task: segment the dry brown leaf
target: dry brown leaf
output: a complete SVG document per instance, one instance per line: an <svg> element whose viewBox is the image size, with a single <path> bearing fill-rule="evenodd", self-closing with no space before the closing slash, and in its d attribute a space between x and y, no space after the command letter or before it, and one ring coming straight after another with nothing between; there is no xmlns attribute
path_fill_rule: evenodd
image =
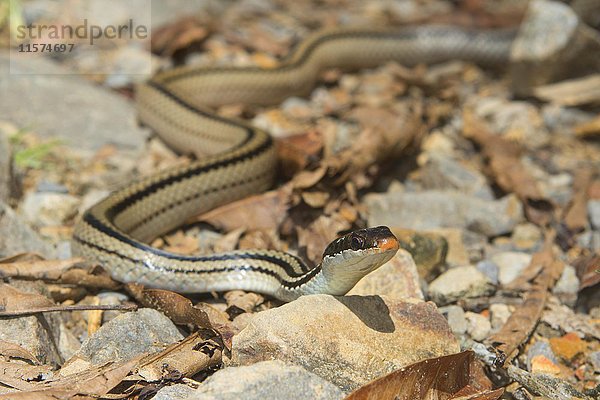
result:
<svg viewBox="0 0 600 400"><path fill-rule="evenodd" d="M301 193L302 198L306 204L313 208L320 208L324 207L328 200L330 196L327 192L318 191L310 192L306 191Z"/></svg>
<svg viewBox="0 0 600 400"><path fill-rule="evenodd" d="M317 219L312 222L305 228L296 225L296 230L298 238L298 246L306 248L306 254L309 260L314 262L320 260L323 252L326 247L333 239L337 237L339 232L348 230L351 226L346 220L340 217L320 215Z"/></svg>
<svg viewBox="0 0 600 400"><path fill-rule="evenodd" d="M0 263L0 278L4 278L37 279L52 282L75 285L112 290L116 290L121 287L121 283L112 279L105 270L93 264L87 263L81 258L73 258L66 260L50 260L18 261L14 262Z"/></svg>
<svg viewBox="0 0 600 400"><path fill-rule="evenodd" d="M234 290L226 293L224 297L226 301L229 308L234 307L238 309L243 310L243 312L249 313L253 312L256 307L264 302L264 297L259 294L251 292L246 292L238 290Z"/></svg>
<svg viewBox="0 0 600 400"><path fill-rule="evenodd" d="M286 177L292 177L298 172L303 170L310 164L318 160L319 156L323 149L323 138L314 130L304 134L296 135L284 138L276 139L277 154L281 164L281 170Z"/></svg>
<svg viewBox="0 0 600 400"><path fill-rule="evenodd" d="M496 365L500 366L507 365L518 353L518 348L528 340L540 319L545 306L549 291L554 285L562 273L564 266L563 262L557 259L552 252L552 248L555 235L550 232L546 238L544 249L534 255L530 264L523 272L523 276L512 282L516 287L527 287L522 304L518 306L500 330L487 339L486 343L492 347L497 356ZM533 279L529 288L525 283L524 279Z"/></svg>
<svg viewBox="0 0 600 400"><path fill-rule="evenodd" d="M208 333L200 331L192 334L180 342L170 346L166 349L156 354L146 357L140 364L136 372L147 381L152 382L161 380L168 376L190 377L201 371L215 366L221 363L221 357L223 346Z"/></svg>
<svg viewBox="0 0 600 400"><path fill-rule="evenodd" d="M0 283L0 311L9 312L22 311L42 307L55 306L54 302L42 295L38 294L24 292L4 283Z"/></svg>
<svg viewBox="0 0 600 400"><path fill-rule="evenodd" d="M520 159L521 149L518 145L490 132L483 121L479 120L471 110L465 109L463 114L464 124L463 132L466 137L473 140L481 147L483 155L487 158L490 172L496 182L505 192L514 193L520 198L525 207L526 214L529 220L538 225L545 226L551 223L554 206L549 200L543 197L537 186L535 179L527 172Z"/></svg>
<svg viewBox="0 0 600 400"><path fill-rule="evenodd" d="M0 340L0 355L8 359L12 359L10 358L25 360L33 364L39 365L40 363L36 356L27 350L20 346L14 343Z"/></svg>
<svg viewBox="0 0 600 400"><path fill-rule="evenodd" d="M596 138L600 137L600 115L595 118L587 122L577 125L573 128L575 135L581 138Z"/></svg>
<svg viewBox="0 0 600 400"><path fill-rule="evenodd" d="M198 240L194 238L186 235L182 231L178 231L173 234L166 236L165 239L167 246L165 246L165 250L173 253L189 255L197 253L199 249L199 245Z"/></svg>
<svg viewBox="0 0 600 400"><path fill-rule="evenodd" d="M425 360L408 366L384 376L371 382L351 393L345 400L384 400L393 399L397 400L440 399L483 399L496 400L502 395L503 389L492 390L491 382L486 378L479 363L474 357L472 350L459 353Z"/></svg>
<svg viewBox="0 0 600 400"><path fill-rule="evenodd" d="M287 184L277 190L268 192L250 197L224 205L194 218L194 222L206 222L219 229L225 231L231 231L238 228L243 228L250 230L277 228L286 216L288 205L290 201L291 189Z"/></svg>
<svg viewBox="0 0 600 400"><path fill-rule="evenodd" d="M36 382L31 382L39 380L42 376L49 377L52 373L52 366L48 365L32 365L14 362L4 362L0 361L0 371L3 371L0 375L0 384L9 387L23 391L35 390Z"/></svg>
<svg viewBox="0 0 600 400"><path fill-rule="evenodd" d="M130 284L126 286L135 299L144 306L156 309L162 312L176 324L185 325L192 324L200 328L212 329L209 319L205 312L195 307L189 299L179 294L167 290L155 289L145 289L140 285Z"/></svg>
<svg viewBox="0 0 600 400"><path fill-rule="evenodd" d="M105 395L109 392L127 376L131 370L139 361L140 357L118 363L110 363L103 366L90 368L82 372L60 377L35 384L21 392L0 395L0 399L50 399L54 400L59 399L73 399L76 395L78 399L89 398L97 398Z"/></svg>
<svg viewBox="0 0 600 400"><path fill-rule="evenodd" d="M579 232L585 229L588 223L587 206L589 189L592 182L593 172L590 168L581 168L575 172L573 188L573 195L569 205L564 215L564 222L571 232Z"/></svg>
<svg viewBox="0 0 600 400"><path fill-rule="evenodd" d="M183 50L202 42L209 36L209 30L197 17L184 17L168 25L159 28L152 33L152 38L151 49L153 53L165 56L172 56L176 51Z"/></svg>
<svg viewBox="0 0 600 400"><path fill-rule="evenodd" d="M542 100L568 106L574 106L586 104L596 104L600 103L600 74L594 74L581 78L573 79L547 85L536 87L533 92L536 97Z"/></svg>
<svg viewBox="0 0 600 400"><path fill-rule="evenodd" d="M597 253L586 256L583 256L577 259L573 264L577 272L577 275L580 281L580 290L596 285L600 283L600 254Z"/></svg>

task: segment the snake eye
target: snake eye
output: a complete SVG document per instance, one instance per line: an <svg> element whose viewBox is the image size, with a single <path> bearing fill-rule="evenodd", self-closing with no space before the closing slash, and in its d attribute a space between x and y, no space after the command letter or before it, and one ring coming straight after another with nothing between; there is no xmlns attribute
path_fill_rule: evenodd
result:
<svg viewBox="0 0 600 400"><path fill-rule="evenodd" d="M359 250L363 247L364 243L364 239L361 237L356 235L352 235L350 243L352 250Z"/></svg>

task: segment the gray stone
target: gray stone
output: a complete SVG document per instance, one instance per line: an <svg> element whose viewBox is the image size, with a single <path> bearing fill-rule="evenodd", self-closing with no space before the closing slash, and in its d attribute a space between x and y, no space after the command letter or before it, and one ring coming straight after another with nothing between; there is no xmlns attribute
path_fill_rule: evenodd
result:
<svg viewBox="0 0 600 400"><path fill-rule="evenodd" d="M101 365L110 361L116 362L130 359L142 354L156 352L177 341L184 338L174 324L164 314L152 309L141 309L135 312L126 313L115 318L104 325L93 335L85 341L76 356L89 361L96 365Z"/></svg>
<svg viewBox="0 0 600 400"><path fill-rule="evenodd" d="M588 357L588 358L594 369L595 373L600 373L600 351L594 351L596 352L591 352Z"/></svg>
<svg viewBox="0 0 600 400"><path fill-rule="evenodd" d="M476 266L477 270L485 274L488 278L494 285L498 284L498 279L499 271L498 266L494 263L488 260L483 260L478 262Z"/></svg>
<svg viewBox="0 0 600 400"><path fill-rule="evenodd" d="M506 323L512 312L509 306L505 304L501 303L490 304L489 310L491 315L491 325L493 332L497 331Z"/></svg>
<svg viewBox="0 0 600 400"><path fill-rule="evenodd" d="M516 249L522 250L526 250L535 251L540 248L543 241L542 231L536 225L529 223L524 223L516 226L511 236L511 240L513 243Z"/></svg>
<svg viewBox="0 0 600 400"><path fill-rule="evenodd" d="M247 366L226 368L218 371L208 378L196 389L192 389L184 385L171 386L160 390L154 398L158 400L178 399L185 400L199 399L206 400L232 400L243 399L252 400L256 399L291 400L318 399L326 400L342 399L345 395L338 387L316 375L307 371L299 366L287 364L281 361L274 360L260 362Z"/></svg>
<svg viewBox="0 0 600 400"><path fill-rule="evenodd" d="M590 121L596 116L595 114L581 110L577 108L563 106L558 104L550 103L542 106L541 111L542 117L546 126L553 134L560 135L574 135L574 127Z"/></svg>
<svg viewBox="0 0 600 400"><path fill-rule="evenodd" d="M446 227L468 229L491 237L511 232L515 225L523 219L523 212L521 203L513 194L496 201L488 201L456 191L440 191L432 190L418 193L394 192L367 195L365 200L369 217L368 221L371 226L382 225L419 230L425 230Z"/></svg>
<svg viewBox="0 0 600 400"><path fill-rule="evenodd" d="M589 200L587 204L587 208L590 222L591 222L593 229L598 230L600 230L600 200L595 199L593 200Z"/></svg>
<svg viewBox="0 0 600 400"><path fill-rule="evenodd" d="M47 258L54 258L55 252L54 248L43 240L29 225L8 206L0 201L0 257L4 257L23 252L32 252L37 253Z"/></svg>
<svg viewBox="0 0 600 400"><path fill-rule="evenodd" d="M381 267L366 276L358 282L356 286L349 291L347 295L381 295L398 298L414 298L423 300L424 296L421 290L417 268L415 262L410 254L406 250L400 249L390 261Z"/></svg>
<svg viewBox="0 0 600 400"><path fill-rule="evenodd" d="M463 298L470 298L484 296L488 295L494 292L494 288L487 276L472 266L464 266L450 269L442 274L430 283L428 290L429 296L436 304L443 305L451 303Z"/></svg>
<svg viewBox="0 0 600 400"><path fill-rule="evenodd" d="M68 194L68 188L64 185L49 181L45 180L43 180L37 184L36 188L36 192L41 192L39 193L47 192L63 194Z"/></svg>
<svg viewBox="0 0 600 400"><path fill-rule="evenodd" d="M465 317L467 321L467 333L473 340L481 342L488 337L491 331L491 324L489 319L480 314L469 311L465 313Z"/></svg>
<svg viewBox="0 0 600 400"><path fill-rule="evenodd" d="M475 169L469 168L457 161L447 157L432 155L421 169L421 181L425 189L444 190L458 190L464 193L487 200L494 200L492 189L488 186L485 176Z"/></svg>
<svg viewBox="0 0 600 400"><path fill-rule="evenodd" d="M541 355L545 357L557 365L558 361L549 343L543 340L539 340L529 347L527 354L527 369L531 372L532 362L533 358L537 356Z"/></svg>
<svg viewBox="0 0 600 400"><path fill-rule="evenodd" d="M56 226L63 225L68 221L77 215L79 205L81 200L77 197L68 194L47 192L42 193L34 192L29 192L25 197L21 205L20 212L31 225L38 226Z"/></svg>
<svg viewBox="0 0 600 400"><path fill-rule="evenodd" d="M467 321L465 317L465 312L461 307L454 305L449 305L451 306L440 307L438 311L445 316L452 331L456 335L461 335L466 333L467 329Z"/></svg>
<svg viewBox="0 0 600 400"><path fill-rule="evenodd" d="M498 277L499 282L501 285L505 285L509 283L519 276L522 271L528 266L531 261L532 255L530 254L519 252L501 252L490 257L490 260L497 265L499 270Z"/></svg>
<svg viewBox="0 0 600 400"><path fill-rule="evenodd" d="M59 313L47 313L39 315L14 318L0 318L0 340L6 341L17 344L27 350L37 358L42 364L61 365L65 359L71 355L80 345L76 338L66 327ZM51 298L44 284L40 282L23 281L13 280L11 286L26 293L40 294Z"/></svg>
<svg viewBox="0 0 600 400"><path fill-rule="evenodd" d="M580 284L575 268L570 265L566 265L560 277L551 292L556 295L560 299L562 303L570 306L574 306L576 302Z"/></svg>
<svg viewBox="0 0 600 400"><path fill-rule="evenodd" d="M0 102L0 114L5 119L20 127L33 127L38 135L47 138L61 138L65 145L87 150L96 150L107 143L111 143L124 150L136 150L142 148L148 135L147 131L137 126L136 114L132 102L119 95L98 87L81 77L70 75L70 71L64 69L59 65L47 59L35 57L27 61L17 60L13 63L13 70L24 74L11 74L9 79L0 79L0 91L4 98L9 98L14 100ZM0 71L8 71L9 53L0 51Z"/></svg>
<svg viewBox="0 0 600 400"><path fill-rule="evenodd" d="M459 346L444 317L438 313L434 304L428 302L396 300L377 296L349 296L309 295L277 308L257 313L246 328L233 338L232 357L230 364L235 366L252 364L261 361L276 359L297 364L331 382L346 391L352 390L374 379L399 368L427 358L450 354L458 351Z"/></svg>
<svg viewBox="0 0 600 400"><path fill-rule="evenodd" d="M536 0L529 3L528 11L520 26L520 31L512 47L511 54L510 75L514 90L519 94L524 95L530 93L530 89L535 86L554 81L595 72L600 69L600 59L597 55L600 50L600 42L595 31L580 22L577 16L569 6L558 1Z"/></svg>

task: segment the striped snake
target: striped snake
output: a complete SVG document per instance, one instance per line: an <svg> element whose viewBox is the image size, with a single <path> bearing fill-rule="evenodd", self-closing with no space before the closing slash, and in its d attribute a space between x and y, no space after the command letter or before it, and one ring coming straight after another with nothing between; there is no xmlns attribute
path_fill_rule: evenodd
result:
<svg viewBox="0 0 600 400"><path fill-rule="evenodd" d="M316 293L344 295L364 276L389 260L397 251L399 243L387 227L358 230L332 242L325 251L321 264L311 269L296 256L283 252L267 250L241 250L205 256L186 256L167 252L145 244L154 238L181 225L188 217L269 188L274 178L276 158L273 142L268 134L241 121L215 115L210 108L232 103L267 104L278 103L291 95L307 95L323 69L333 67L353 70L377 66L389 60L397 60L406 65L440 62L455 58L491 65L507 62L514 33L503 31L472 31L442 26L422 26L393 30L344 28L320 32L304 41L276 68L177 68L160 73L136 90L136 101L140 120L157 132L168 145L181 153L194 153L198 160L185 166L167 170L140 180L113 193L86 211L75 227L73 242L74 252L105 265L114 278L123 282L138 282L148 286L184 292L206 292L238 289L265 293L288 302L302 295Z"/></svg>

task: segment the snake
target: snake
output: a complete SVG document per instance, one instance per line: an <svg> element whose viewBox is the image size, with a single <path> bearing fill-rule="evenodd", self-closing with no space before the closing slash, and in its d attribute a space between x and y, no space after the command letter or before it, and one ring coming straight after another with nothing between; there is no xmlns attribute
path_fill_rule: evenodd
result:
<svg viewBox="0 0 600 400"><path fill-rule="evenodd" d="M151 287L186 293L218 292L238 289L262 293L288 302L307 294L345 295L362 278L390 260L400 247L398 241L389 228L382 226L356 230L336 239L327 246L318 265L311 267L295 254L267 249L246 249L207 255L182 255L155 248L148 244L155 238L184 224L189 217L266 190L272 186L277 168L277 159L273 140L268 133L242 120L218 115L213 109L228 104L270 105L278 103L291 96L304 96L310 93L322 71L331 67L346 71L375 67L389 61L398 61L404 65L433 64L457 58L488 66L508 63L514 31L500 30L473 30L440 24L397 28L343 27L319 31L304 40L274 68L246 67L209 67L183 66L161 71L135 89L135 100L139 121L156 132L167 145L180 153L194 155L194 161L184 166L174 167L140 179L112 193L85 211L75 226L72 241L73 252L107 267L113 278L124 283L135 282Z"/></svg>

